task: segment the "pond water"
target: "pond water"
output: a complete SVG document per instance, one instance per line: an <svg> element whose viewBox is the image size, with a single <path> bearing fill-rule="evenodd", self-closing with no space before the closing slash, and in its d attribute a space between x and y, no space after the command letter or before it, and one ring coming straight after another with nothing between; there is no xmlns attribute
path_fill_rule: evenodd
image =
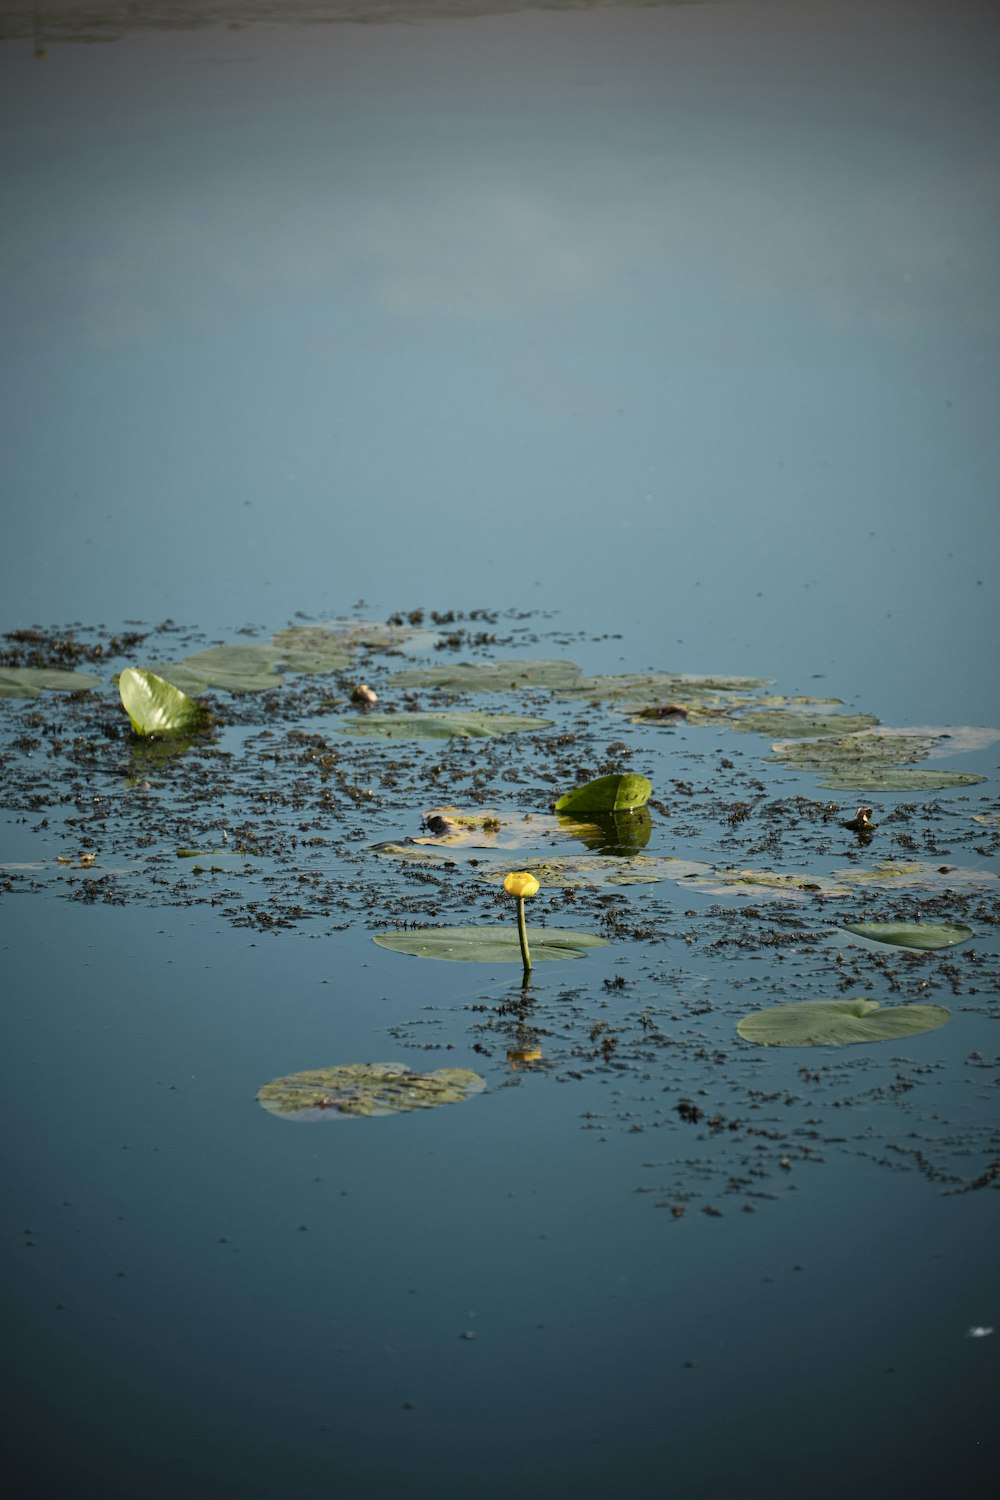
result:
<svg viewBox="0 0 1000 1500"><path fill-rule="evenodd" d="M997 17L964 1L558 6L234 4L196 27L186 7L0 6L4 195L0 428L6 498L0 570L0 948L3 954L4 1260L11 1493L247 1497L299 1494L692 1497L985 1493L995 1477L998 984L997 378ZM333 1081L315 1084L309 1122L260 1108L262 1085L308 1070L375 1061L476 1072L481 1094L385 1118L343 1118ZM919 1035L835 1048L754 1046L735 1031L742 1016L773 1005L855 996L948 1008L947 1024ZM531 925L599 935L607 945L555 963L442 962L391 951L371 939L445 924L515 932L504 871L538 870ZM113 679L124 667L162 668L211 707L212 725L188 742L134 738ZM585 829L558 824L554 800L593 777L631 771L652 781L650 809ZM514 713L540 722L494 738L381 738L413 715ZM867 941L845 922L964 923L962 942L931 952ZM88 692L25 695L24 668L91 673ZM233 660L198 656L218 644L258 647L252 691L233 693ZM435 844L425 813L459 807L477 823L471 838ZM514 663L487 686L458 664ZM379 695L372 712L350 701L361 679ZM870 805L874 833L844 827Z"/></svg>

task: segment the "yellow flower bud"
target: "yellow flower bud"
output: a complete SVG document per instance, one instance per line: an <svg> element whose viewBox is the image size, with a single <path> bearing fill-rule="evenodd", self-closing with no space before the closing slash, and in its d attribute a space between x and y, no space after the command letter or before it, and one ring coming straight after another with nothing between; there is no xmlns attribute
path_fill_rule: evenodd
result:
<svg viewBox="0 0 1000 1500"><path fill-rule="evenodd" d="M530 872L510 872L504 879L504 888L507 893L518 898L528 898L534 896L540 888L538 881Z"/></svg>

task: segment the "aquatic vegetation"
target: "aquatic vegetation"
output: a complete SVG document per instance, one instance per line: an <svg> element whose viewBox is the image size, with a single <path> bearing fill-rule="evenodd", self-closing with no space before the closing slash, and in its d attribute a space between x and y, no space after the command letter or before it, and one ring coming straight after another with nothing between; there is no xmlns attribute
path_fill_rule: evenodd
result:
<svg viewBox="0 0 1000 1500"><path fill-rule="evenodd" d="M0 666L0 697L34 697L44 690L73 693L87 691L101 686L100 679L87 673L60 669L10 666Z"/></svg>
<svg viewBox="0 0 1000 1500"><path fill-rule="evenodd" d="M531 872L509 872L504 878L503 885L505 892L516 899L517 907L517 925L519 942L525 973L531 970L532 964L526 928L524 902L539 891L539 882Z"/></svg>
<svg viewBox="0 0 1000 1500"><path fill-rule="evenodd" d="M409 668L394 674L389 680L391 688L435 687L452 692L515 691L531 688L542 689L566 688L572 686L580 676L580 669L572 661L515 659L493 661L448 663Z"/></svg>
<svg viewBox="0 0 1000 1500"><path fill-rule="evenodd" d="M395 713L368 713L361 717L342 721L338 727L351 734L388 739L485 738L551 727L552 720L505 714L492 714L481 712L453 712L425 713L413 711L402 711Z"/></svg>
<svg viewBox="0 0 1000 1500"><path fill-rule="evenodd" d="M973 930L964 924L931 923L880 921L842 923L844 930L874 942L914 949L932 951L961 944L973 935Z"/></svg>
<svg viewBox="0 0 1000 1500"><path fill-rule="evenodd" d="M375 934L373 940L378 946L407 955L465 962L524 963L519 934L497 926L441 927ZM581 958L589 949L608 946L607 940L588 933L545 927L532 927L525 930L537 961Z"/></svg>
<svg viewBox="0 0 1000 1500"><path fill-rule="evenodd" d="M460 1068L445 1068L423 1073L414 1072L401 1062L338 1065L280 1077L262 1086L257 1095L258 1103L280 1118L304 1121L381 1117L460 1102L486 1090L485 1080L473 1071Z"/></svg>
<svg viewBox="0 0 1000 1500"><path fill-rule="evenodd" d="M823 1000L780 1005L750 1014L739 1022L736 1029L745 1040L765 1046L840 1046L896 1039L938 1029L950 1020L950 1013L941 1006L920 1004L883 1008L877 1001L858 995L847 999Z"/></svg>
<svg viewBox="0 0 1000 1500"><path fill-rule="evenodd" d="M564 814L583 813L602 814L629 811L643 807L652 793L652 784L645 776L633 773L618 773L597 778L562 795L555 804L555 812Z"/></svg>
<svg viewBox="0 0 1000 1500"><path fill-rule="evenodd" d="M959 753L964 743L960 731L934 730L916 731L881 728L774 742L769 759L791 767L821 773L820 785L832 789L859 791L915 791L938 790L981 783L985 778L979 775L911 766L935 755Z"/></svg>
<svg viewBox="0 0 1000 1500"><path fill-rule="evenodd" d="M118 684L121 701L136 734L144 737L154 735L180 735L194 731L203 726L208 721L205 709L172 684L149 670L126 668L120 675Z"/></svg>

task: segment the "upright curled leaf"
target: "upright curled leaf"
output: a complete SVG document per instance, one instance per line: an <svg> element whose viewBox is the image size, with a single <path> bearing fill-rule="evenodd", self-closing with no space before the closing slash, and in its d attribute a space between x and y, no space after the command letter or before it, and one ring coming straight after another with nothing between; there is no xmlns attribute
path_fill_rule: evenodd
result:
<svg viewBox="0 0 1000 1500"><path fill-rule="evenodd" d="M126 667L119 679L120 698L136 734L144 737L153 735L176 734L195 731L206 722L207 714L201 706L164 679L147 670Z"/></svg>

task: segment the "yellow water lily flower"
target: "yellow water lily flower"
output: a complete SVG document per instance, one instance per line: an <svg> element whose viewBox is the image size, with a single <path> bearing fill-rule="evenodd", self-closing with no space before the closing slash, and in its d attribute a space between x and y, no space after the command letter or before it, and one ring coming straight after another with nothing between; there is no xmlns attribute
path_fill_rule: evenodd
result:
<svg viewBox="0 0 1000 1500"><path fill-rule="evenodd" d="M521 899L533 897L540 888L538 880L529 872L510 872L504 879L504 889L508 894Z"/></svg>

